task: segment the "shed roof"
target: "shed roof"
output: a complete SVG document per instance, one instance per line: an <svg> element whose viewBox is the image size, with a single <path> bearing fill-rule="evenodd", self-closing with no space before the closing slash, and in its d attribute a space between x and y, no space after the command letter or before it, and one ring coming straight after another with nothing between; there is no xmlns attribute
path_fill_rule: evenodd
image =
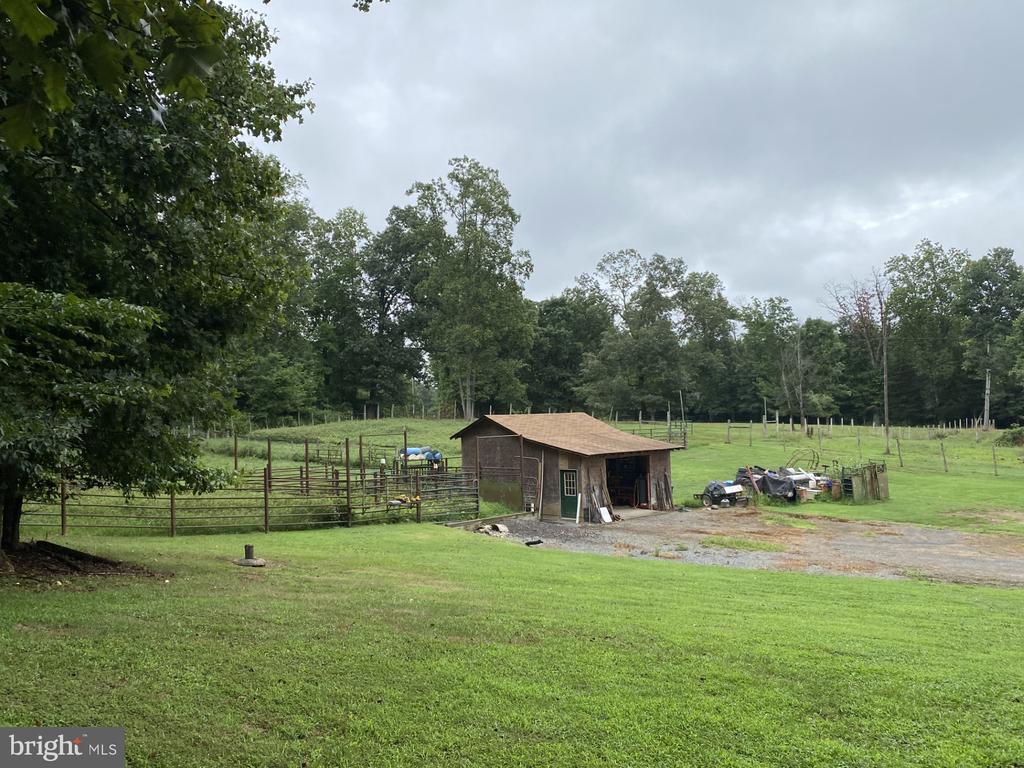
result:
<svg viewBox="0 0 1024 768"><path fill-rule="evenodd" d="M497 415L485 415L453 435L451 439L458 438L484 421L491 421L516 435L520 435L526 440L584 456L673 450L679 447L668 443L627 433L581 412L570 413Z"/></svg>

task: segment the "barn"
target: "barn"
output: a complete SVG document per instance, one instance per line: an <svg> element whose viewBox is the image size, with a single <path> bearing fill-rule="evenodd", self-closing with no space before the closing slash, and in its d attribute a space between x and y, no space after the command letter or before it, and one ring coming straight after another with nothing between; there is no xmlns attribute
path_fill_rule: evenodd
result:
<svg viewBox="0 0 1024 768"><path fill-rule="evenodd" d="M544 520L572 520L578 522L601 522L601 507L609 510L640 509L673 510L670 452L679 446L624 432L584 413L547 413L542 414L487 415L479 418L451 437L461 439L462 468L478 477L481 499L502 502L511 508L535 512Z"/></svg>

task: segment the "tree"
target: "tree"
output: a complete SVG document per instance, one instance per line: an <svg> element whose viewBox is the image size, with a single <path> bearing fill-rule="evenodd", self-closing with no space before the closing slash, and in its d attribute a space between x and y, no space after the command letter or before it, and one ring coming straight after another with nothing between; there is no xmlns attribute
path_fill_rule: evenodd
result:
<svg viewBox="0 0 1024 768"><path fill-rule="evenodd" d="M794 403L794 389L790 380L792 362L790 356L790 348L796 341L798 326L796 319L787 299L780 297L771 297L767 299L755 299L739 310L739 316L745 328L741 343L743 358L754 375L757 394L789 415L799 415L799 408Z"/></svg>
<svg viewBox="0 0 1024 768"><path fill-rule="evenodd" d="M78 96L67 84L82 81L116 99L124 98L129 88L144 92L149 110L155 121L160 119L162 93L175 93L186 98L202 98L206 93L205 79L211 74L213 66L224 57L224 19L217 5L206 0L155 0L149 3L131 2L112 3L95 0L60 2L53 0L1 0L0 11L0 41L0 90L6 94L5 105L0 112L0 138L12 149L42 149L42 139L55 126L59 114L74 107Z"/></svg>
<svg viewBox="0 0 1024 768"><path fill-rule="evenodd" d="M676 332L683 344L683 375L680 385L694 409L706 413L709 418L730 411L741 398L735 390L737 380L735 343L732 331L737 312L725 296L723 284L716 274L708 272L689 272L685 276L675 299L679 310L675 323Z"/></svg>
<svg viewBox="0 0 1024 768"><path fill-rule="evenodd" d="M961 277L969 261L969 255L956 249L945 250L941 245L922 239L911 255L902 254L887 261L885 271L891 289L886 306L892 324L892 351L913 374L922 387L913 412L906 414L919 421L928 420L934 422L961 416L965 383L958 374L962 367L963 350L960 318L952 311L957 303ZM906 384L901 384L899 388L906 391Z"/></svg>
<svg viewBox="0 0 1024 768"><path fill-rule="evenodd" d="M118 301L91 299L39 291L24 285L0 282L0 365L5 373L0 379L0 397L5 405L0 412L0 486L3 492L2 534L0 549L17 547L24 494L50 495L59 483L59 470L64 467L89 466L87 452L88 428L96 412L127 405L147 405L161 396L158 388L144 378L144 364L138 352L158 318L154 312Z"/></svg>
<svg viewBox="0 0 1024 768"><path fill-rule="evenodd" d="M599 349L603 335L612 329L612 308L607 298L593 281L585 277L578 281L577 285L567 289L557 296L537 303L537 327L528 367L525 373L528 400L535 407L551 407L562 412L581 407L585 401L574 392L582 377L585 355Z"/></svg>
<svg viewBox="0 0 1024 768"><path fill-rule="evenodd" d="M888 278L877 270L873 270L871 280L866 283L854 281L845 286L832 285L828 288L832 301L831 310L841 325L860 340L873 368L881 371L884 431L886 442L885 455L891 453L890 436L891 424L890 411L889 344L891 333L891 314L889 304L891 289Z"/></svg>
<svg viewBox="0 0 1024 768"><path fill-rule="evenodd" d="M259 334L234 339L230 345L231 368L234 374L235 404L243 412L257 419L267 420L308 410L319 404L322 396L323 365L311 335L310 310L312 306L311 260L312 242L319 220L306 201L295 197L297 185L293 182L288 191L293 198L283 202L274 221L266 227L267 234L263 241L265 250L278 254L288 266L294 282L282 297L265 329Z"/></svg>
<svg viewBox="0 0 1024 768"><path fill-rule="evenodd" d="M421 284L420 299L428 315L422 336L438 383L459 398L465 418L474 418L476 401L485 397L496 397L509 402L521 401L526 393L519 376L532 341L534 319L522 289L533 268L528 252L513 249L513 234L520 217L511 205L509 192L495 171L467 157L450 160L448 177L414 185L410 190L425 223L442 236L431 237L430 271Z"/></svg>
<svg viewBox="0 0 1024 768"><path fill-rule="evenodd" d="M1011 248L994 248L986 256L969 262L964 271L954 311L962 320L963 347L963 369L977 381L985 380L985 397L982 422L986 429L991 426L991 413L996 412L1005 418L1013 418L1013 404L1019 399L1020 389L1012 386L1009 372L1013 365L1012 354L1007 342L1013 331L1013 322L1024 310L1024 271L1016 262ZM996 385L993 393L993 381Z"/></svg>
<svg viewBox="0 0 1024 768"><path fill-rule="evenodd" d="M605 294L618 319L618 326L605 331L598 350L587 355L581 383L576 389L591 407L602 410L640 408L649 412L668 408L682 384L682 349L674 325L678 317L677 298L687 272L683 261L656 254L644 259L631 249L606 254L599 263L597 273L605 280Z"/></svg>
<svg viewBox="0 0 1024 768"><path fill-rule="evenodd" d="M312 272L309 309L312 338L320 356L324 374L324 394L330 404L354 406L357 401L365 401L369 395L363 384L361 373L363 362L356 353L367 346L363 340L367 333L361 313L363 297L361 254L372 235L363 213L347 207L328 220L314 219L312 224L310 261Z"/></svg>
<svg viewBox="0 0 1024 768"><path fill-rule="evenodd" d="M0 0L0 91L4 96L4 106L0 111L0 140L13 149L42 149L42 140L57 126L59 115L75 106L81 96L73 86L79 82L123 102L132 91L142 94L141 107L154 122L161 123L165 95L201 102L207 94L207 82L219 62L227 56L226 36L232 34L233 13L212 0L149 0L145 2L110 2L106 0ZM373 0L355 0L353 8L368 12ZM271 120L262 126L279 135L280 125ZM294 94L306 91L304 84Z"/></svg>
<svg viewBox="0 0 1024 768"><path fill-rule="evenodd" d="M648 263L635 249L630 248L606 253L597 264L596 271L599 278L603 280L606 286L606 295L611 303L616 316L621 318L630 302L632 294L644 279L648 270Z"/></svg>
<svg viewBox="0 0 1024 768"><path fill-rule="evenodd" d="M40 139L41 149L0 147L0 235L6 246L0 254L0 279L47 296L50 303L104 307L125 317L128 306L143 308L151 322L140 341L138 327L118 321L99 331L96 339L67 330L84 350L67 352L69 362L95 352L110 352L104 381L138 383L139 391L124 397L101 397L87 407L66 404L13 398L0 404L6 434L0 450L6 508L14 510L25 496L47 485L52 492L58 475L87 484L139 485L146 493L175 485L201 491L209 486L212 475L198 464L198 447L181 427L193 419L201 426L222 419L230 408L231 382L223 354L233 338L260 332L293 282L292 269L283 254L265 247L269 229L275 226L287 186L278 164L238 139L243 130L269 140L304 109L306 87L279 85L265 59L272 39L262 22L225 10L224 57L206 81L208 97L189 100L173 93L167 97L162 126L151 119L149 94L130 85L114 96L77 72L67 84L73 104L53 117L53 130ZM60 424L67 414L76 417L75 428L65 432L60 450L32 459L38 412ZM33 386L60 390L67 374L60 366L33 369ZM54 347L41 335L24 336L20 354L46 359ZM4 547L17 545L17 522L11 519ZM141 49L155 67L162 53L150 45Z"/></svg>
<svg viewBox="0 0 1024 768"><path fill-rule="evenodd" d="M413 206L391 208L385 229L373 236L361 255L363 297L360 312L365 333L361 338L361 348L356 355L362 362L360 375L371 401L404 402L408 396L410 381L421 373L423 365L421 328L425 318L417 300L422 284L430 272L430 265L427 259L434 243L443 234Z"/></svg>

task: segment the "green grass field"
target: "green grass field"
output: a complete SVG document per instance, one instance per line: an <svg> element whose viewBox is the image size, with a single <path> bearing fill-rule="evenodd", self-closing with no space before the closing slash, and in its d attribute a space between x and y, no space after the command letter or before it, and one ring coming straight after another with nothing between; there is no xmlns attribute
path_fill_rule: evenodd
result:
<svg viewBox="0 0 1024 768"><path fill-rule="evenodd" d="M947 465L943 464L939 440L929 438L926 430L899 431L903 468L896 453L887 457L891 496L888 502L858 505L818 502L799 506L800 514L921 524L979 532L1024 534L1024 501L1019 492L1024 479L1021 448L996 447L993 468L993 444L996 434L953 433L943 441ZM731 443L725 443L726 424L694 424L689 449L672 454L676 504L687 502L711 479L733 479L738 468L752 463L771 468L792 463L819 470L822 464L849 464L883 457L884 443L880 430L835 427L831 436L808 438L784 428L777 430L771 425L766 436L760 427L731 429ZM393 459L395 447L402 444L402 429L408 429L409 444L439 448L456 464L460 461L458 441L448 439L467 422L446 420L387 419L378 421L344 421L324 425L278 429L239 440L239 470L247 475L258 474L265 464L267 434L273 439L273 461L276 469L293 469L303 463L305 438L311 440L311 449L339 446L348 437L355 459L359 435L364 435L364 455L370 467L372 450ZM205 462L228 472L233 468L232 440L216 437L206 442ZM229 506L237 492L229 489L207 498L180 497L179 516L187 519L191 507ZM138 499L130 505L111 503L109 524L118 525L117 513L132 514L135 508L167 506L166 502ZM166 519L126 529L110 528L109 533L167 532L169 523ZM810 523L783 522L785 509L767 508L764 513L780 524L814 526ZM486 501L481 508L484 514L500 514L511 511ZM249 511L254 520L261 517L261 498L252 498ZM32 527L30 534L52 534L56 527ZM628 430L638 425L624 422L620 426ZM151 513L168 517L166 510ZM56 508L51 505L44 508L52 514Z"/></svg>
<svg viewBox="0 0 1024 768"><path fill-rule="evenodd" d="M411 524L247 535L101 536L72 531L63 544L145 565L162 575L152 578L73 578L43 582L0 576L0 722L10 724L126 726L129 766L417 766L426 765L503 766L1024 766L1024 590L757 571L530 548L439 526ZM1020 449L997 449L999 477L992 475L992 437L968 433L945 440L950 472L944 473L937 440L903 439L904 469L889 458L891 501L857 506L819 502L799 506L801 514L920 523L1011 535L1024 533ZM676 501L750 462L772 467L818 447L818 441L793 434L734 431L727 445L724 425L697 424L690 449L673 454ZM840 434L822 440L820 460L851 462L882 455L882 440L869 432ZM408 422L411 444L427 443L457 455L444 440L461 422ZM250 541L272 567L250 571L230 564ZM357 436L363 423L351 422L305 430L313 437ZM768 506L765 521L814 529L815 523ZM275 444L275 462L296 462L295 448ZM263 462L255 441L245 464L257 470ZM209 460L230 464L221 446ZM503 508L484 503L483 514L499 514ZM735 538L710 543L736 547Z"/></svg>
<svg viewBox="0 0 1024 768"><path fill-rule="evenodd" d="M750 571L539 550L436 526L405 525L250 536L114 539L70 537L70 545L138 562L169 575L132 581L96 579L27 587L0 578L0 722L11 725L125 725L129 766L703 765L710 766L1012 766L1024 763L1024 593L1017 590ZM229 562L251 540L274 567L261 571L240 569Z"/></svg>
<svg viewBox="0 0 1024 768"><path fill-rule="evenodd" d="M993 469L993 441L998 433L952 432L943 440L948 471L944 469L939 440L930 438L927 429L893 430L892 455L884 457L885 442L880 428L834 426L830 437L824 427L820 447L817 433L809 439L783 425L778 430L771 424L765 436L760 424L732 427L729 444L725 444L726 424L696 423L687 450L673 454L673 478L676 504L702 489L709 479L732 479L738 467L753 464L775 469L794 458L809 470L815 451L821 463L855 464L868 459L885 459L890 472L890 502L860 505L818 503L801 506L801 513L830 515L852 519L873 519L957 528L970 531L1024 533L1024 497L1020 492L1024 478L1024 449L995 447L996 465ZM297 442L275 444L275 462L299 458L302 439L309 438L335 444L347 437L354 442L363 433L368 441L401 443L401 437L368 437L379 432L399 433L407 427L410 445L429 444L453 458L459 457L459 442L447 439L468 422L447 420L384 419L377 421L343 421L330 424L263 431L252 442L254 452L262 450L266 436ZM900 468L895 437L899 434L904 466ZM622 422L619 426L627 430L638 426L635 422ZM249 459L260 466L263 459ZM214 461L230 461L221 455Z"/></svg>
<svg viewBox="0 0 1024 768"><path fill-rule="evenodd" d="M885 444L881 430L861 429L859 447L856 429L834 427L832 438L823 435L820 449L817 435L810 438L788 431L788 425L777 433L771 424L766 438L759 424L755 424L752 436L747 428L732 430L730 445L725 443L726 425L696 423L689 449L674 454L673 473L677 504L688 495L700 491L709 479L733 479L738 467L753 464L776 469L796 457L796 463L810 470L814 452L822 463L856 464L868 459L885 460L889 471L890 498L887 502L856 505L819 502L800 506L799 512L862 520L879 520L947 527L979 532L1003 532L1024 534L1024 465L1021 448L995 447L997 476L993 469L993 441L997 433L980 435L977 443L974 431L950 434L943 442L949 471L944 470L939 439L928 439L926 430L915 430L900 440L904 467L899 466L896 443L892 441L892 456L883 456Z"/></svg>

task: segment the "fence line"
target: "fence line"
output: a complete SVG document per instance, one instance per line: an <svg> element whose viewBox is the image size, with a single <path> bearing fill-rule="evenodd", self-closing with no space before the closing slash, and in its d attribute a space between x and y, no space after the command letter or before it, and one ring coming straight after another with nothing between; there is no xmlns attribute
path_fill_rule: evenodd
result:
<svg viewBox="0 0 1024 768"><path fill-rule="evenodd" d="M63 482L57 501L26 501L22 526L56 528L63 534L70 528L126 530L169 535L207 531L279 530L408 521L428 522L470 519L479 516L479 495L476 477L459 471L409 472L377 471L364 477L356 473L345 474L335 470L326 477L308 475L301 466L298 473L289 469L272 472L265 469L261 477L247 477L239 487L203 495L170 495L129 499L104 489L78 490Z"/></svg>

